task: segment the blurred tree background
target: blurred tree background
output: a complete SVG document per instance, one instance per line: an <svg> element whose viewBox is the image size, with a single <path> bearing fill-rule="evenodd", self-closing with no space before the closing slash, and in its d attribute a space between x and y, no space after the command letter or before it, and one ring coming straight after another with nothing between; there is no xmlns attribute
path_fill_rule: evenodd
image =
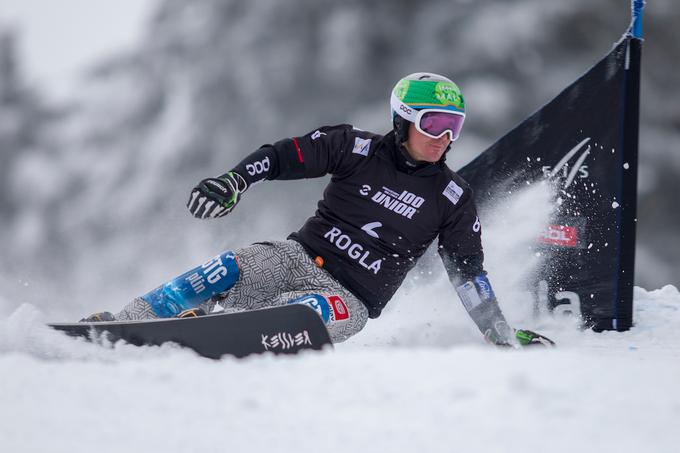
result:
<svg viewBox="0 0 680 453"><path fill-rule="evenodd" d="M386 0L337 2L329 0L164 0L150 20L144 38L133 51L95 62L72 100L54 105L44 93L49 87L33 87L24 73L14 31L0 30L0 290L11 303L31 302L53 314L72 315L100 308L116 309L129 299L221 251L264 239L285 237L313 213L326 180L278 182L252 188L234 214L220 221L195 222L183 206L193 185L202 178L223 173L259 145L310 131L324 124L350 123L379 133L389 131L389 92L397 79L414 71L446 73L462 87L469 108L465 131L447 161L456 170L553 97L606 54L625 31L630 21L630 0L514 0ZM680 107L674 63L680 60L680 8L675 0L652 0L645 9L641 102L637 284L650 289L680 282L680 213L677 207L680 167Z"/></svg>

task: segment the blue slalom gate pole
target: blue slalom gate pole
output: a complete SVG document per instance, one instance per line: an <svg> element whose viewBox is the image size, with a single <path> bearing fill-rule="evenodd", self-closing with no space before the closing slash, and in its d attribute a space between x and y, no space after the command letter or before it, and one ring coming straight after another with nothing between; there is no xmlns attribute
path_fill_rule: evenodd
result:
<svg viewBox="0 0 680 453"><path fill-rule="evenodd" d="M632 0L631 9L632 7L632 22L629 30L629 34L633 37L638 39L642 39L642 33L643 11L646 1L647 0Z"/></svg>

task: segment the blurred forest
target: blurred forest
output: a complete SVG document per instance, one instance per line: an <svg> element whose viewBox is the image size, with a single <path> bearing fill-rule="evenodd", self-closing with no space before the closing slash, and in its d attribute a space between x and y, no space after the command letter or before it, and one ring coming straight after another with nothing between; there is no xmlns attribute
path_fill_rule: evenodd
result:
<svg viewBox="0 0 680 453"><path fill-rule="evenodd" d="M191 187L202 178L223 173L260 145L313 130L320 125L344 123L381 133L389 131L389 92L397 79L414 71L446 73L462 87L469 108L466 126L447 163L457 170L562 90L606 54L629 26L630 0L481 0L386 0L337 2L328 0L164 0L149 22L145 37L132 52L92 62L92 69L83 76L77 97L57 105L48 100L49 86L31 86L16 47L21 34L0 29L0 293L14 304L30 302L55 315L82 313L101 308L117 309L129 299L221 251L258 240L284 238L313 213L326 180L278 182L253 187L233 214L219 221L196 222L184 209ZM677 71L672 64L680 60L680 5L674 0L651 0L645 9L642 72L637 265L636 284L652 290L669 283L680 286L680 212L677 208L680 168L680 109Z"/></svg>

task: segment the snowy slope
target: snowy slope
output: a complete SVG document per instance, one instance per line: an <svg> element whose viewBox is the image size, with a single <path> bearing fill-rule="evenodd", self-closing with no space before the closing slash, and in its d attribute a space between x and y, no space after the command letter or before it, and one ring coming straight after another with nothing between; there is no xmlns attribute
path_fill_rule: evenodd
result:
<svg viewBox="0 0 680 453"><path fill-rule="evenodd" d="M354 337L332 350L293 357L258 356L239 361L228 357L215 362L174 346L136 348L120 343L108 349L64 336L44 326L47 321L78 319L73 311L56 320L51 312L26 303L13 310L18 301L0 300L0 327L0 452L5 452L236 451L334 451L447 452L456 451L505 452L530 449L543 452L676 452L680 434L673 429L680 414L680 393L676 385L680 372L680 293L672 285L653 292L635 289L635 327L626 333L580 331L572 318L533 317L530 302L517 288L539 260L530 247L550 214L550 193L539 183L489 209L484 236L487 269L510 325L542 331L560 345L554 350L501 351L486 345L459 302L441 267L423 265L415 270L380 317Z"/></svg>
<svg viewBox="0 0 680 453"><path fill-rule="evenodd" d="M560 348L552 350L500 351L485 345L452 304L438 304L435 296L447 282L438 282L417 302L438 315L428 327L410 318L408 297L400 296L399 308L335 350L292 357L261 356L239 361L228 357L216 362L173 347L136 348L120 344L109 350L61 336L41 325L41 313L26 304L0 322L0 452L131 451L343 451L442 452L461 451L499 452L525 450L549 452L676 452L680 436L678 432L680 357L680 292L673 286L650 292L636 287L636 326L627 333L578 331L568 324L541 320L543 331L557 340ZM393 327L390 334L375 328L388 322Z"/></svg>

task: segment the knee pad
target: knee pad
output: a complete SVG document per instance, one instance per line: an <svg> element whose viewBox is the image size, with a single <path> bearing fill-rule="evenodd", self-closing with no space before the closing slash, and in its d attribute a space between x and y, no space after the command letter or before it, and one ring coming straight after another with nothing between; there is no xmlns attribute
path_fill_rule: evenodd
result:
<svg viewBox="0 0 680 453"><path fill-rule="evenodd" d="M317 293L310 293L295 298L288 301L287 304L301 304L309 306L317 312L325 324L327 325L333 322L345 320L349 319L350 314L347 306L340 296L334 295L325 296Z"/></svg>
<svg viewBox="0 0 680 453"><path fill-rule="evenodd" d="M142 299L149 303L156 315L164 318L177 316L181 312L195 307L214 296L227 291L237 282L240 276L240 271L237 258L231 250L219 255L202 265L190 270L144 295Z"/></svg>

